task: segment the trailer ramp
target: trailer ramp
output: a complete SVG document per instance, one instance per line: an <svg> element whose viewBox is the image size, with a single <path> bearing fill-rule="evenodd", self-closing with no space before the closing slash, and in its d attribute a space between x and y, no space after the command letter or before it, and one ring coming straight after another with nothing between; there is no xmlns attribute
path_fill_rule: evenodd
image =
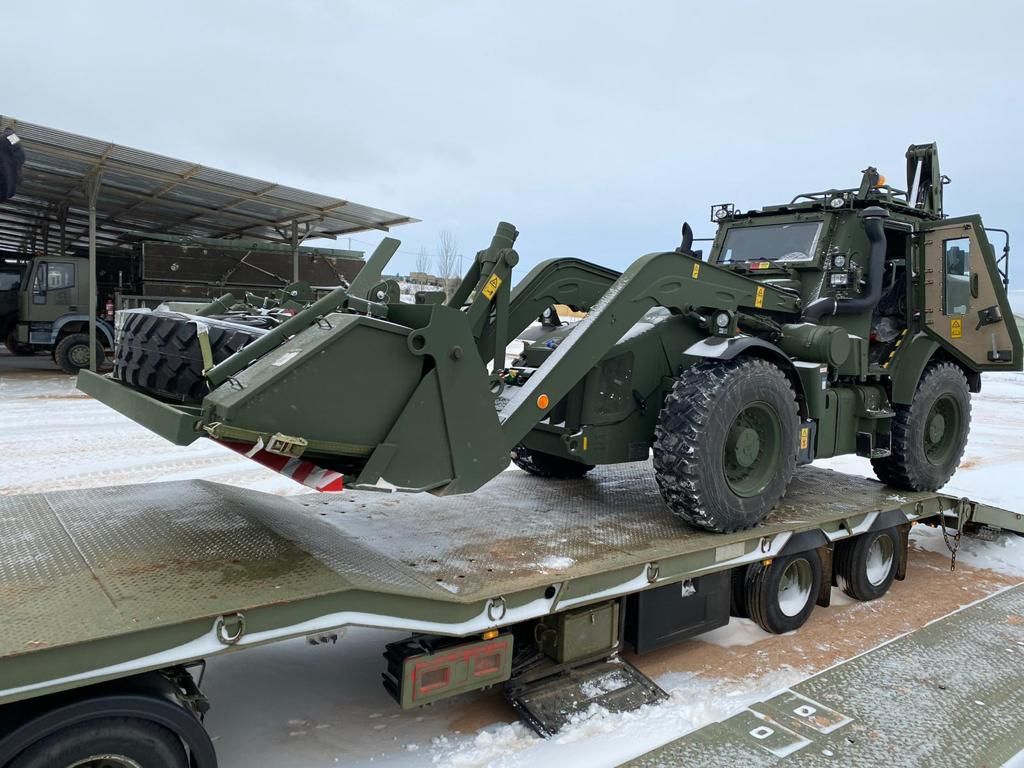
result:
<svg viewBox="0 0 1024 768"><path fill-rule="evenodd" d="M625 764L630 768L659 768L671 766L774 766L778 765L959 768L963 766L999 766L1024 749L1024 584L1004 591L816 675L724 721L707 726Z"/></svg>

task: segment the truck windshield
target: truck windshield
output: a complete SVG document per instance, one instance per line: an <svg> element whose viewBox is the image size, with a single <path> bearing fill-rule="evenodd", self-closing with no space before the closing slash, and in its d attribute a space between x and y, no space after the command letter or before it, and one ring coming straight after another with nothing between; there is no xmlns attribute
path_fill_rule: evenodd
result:
<svg viewBox="0 0 1024 768"><path fill-rule="evenodd" d="M792 262L809 261L813 259L821 227L821 222L799 222L794 223L738 227L734 227L729 230L724 241L718 262L725 263L756 261L777 261Z"/></svg>

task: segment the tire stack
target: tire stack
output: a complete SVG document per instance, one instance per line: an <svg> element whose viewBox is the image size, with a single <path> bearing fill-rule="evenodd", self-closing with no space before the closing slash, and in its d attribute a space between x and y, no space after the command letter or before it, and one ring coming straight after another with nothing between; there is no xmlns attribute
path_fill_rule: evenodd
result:
<svg viewBox="0 0 1024 768"><path fill-rule="evenodd" d="M214 364L219 364L267 331L263 329L211 318L195 318L177 313L159 312L125 313L115 351L114 378L133 388L167 399L187 404L200 403L208 390L203 374L204 366L198 331L199 323L206 325Z"/></svg>

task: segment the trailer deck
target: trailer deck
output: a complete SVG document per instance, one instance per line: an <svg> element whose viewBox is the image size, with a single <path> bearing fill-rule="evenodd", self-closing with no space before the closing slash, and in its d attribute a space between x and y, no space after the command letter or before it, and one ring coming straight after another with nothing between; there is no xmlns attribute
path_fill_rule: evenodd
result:
<svg viewBox="0 0 1024 768"><path fill-rule="evenodd" d="M0 636L0 704L209 656L232 649L354 625L462 636L778 555L792 536L815 530L834 541L867 530L883 517L890 524L957 512L959 500L935 493L899 494L876 482L811 467L800 469L784 502L761 528L734 534L712 534L690 528L664 508L648 463L605 467L580 481L548 482L517 471L505 472L476 494L446 498L361 491L328 496L284 498L198 480L0 498L0 610L6 629ZM978 505L976 511L1019 517Z"/></svg>

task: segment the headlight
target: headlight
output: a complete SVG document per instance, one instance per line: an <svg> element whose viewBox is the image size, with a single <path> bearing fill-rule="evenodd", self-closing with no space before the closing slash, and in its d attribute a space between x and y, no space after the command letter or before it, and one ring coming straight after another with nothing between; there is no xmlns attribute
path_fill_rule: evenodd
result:
<svg viewBox="0 0 1024 768"><path fill-rule="evenodd" d="M846 256L842 254L836 254L833 259L833 266L841 268L846 265Z"/></svg>
<svg viewBox="0 0 1024 768"><path fill-rule="evenodd" d="M835 273L831 274L830 279L830 284L833 286L840 286L847 285L849 277L847 273Z"/></svg>
<svg viewBox="0 0 1024 768"><path fill-rule="evenodd" d="M719 329L723 329L727 328L730 322L729 314L723 312L716 315L715 320L715 324Z"/></svg>

